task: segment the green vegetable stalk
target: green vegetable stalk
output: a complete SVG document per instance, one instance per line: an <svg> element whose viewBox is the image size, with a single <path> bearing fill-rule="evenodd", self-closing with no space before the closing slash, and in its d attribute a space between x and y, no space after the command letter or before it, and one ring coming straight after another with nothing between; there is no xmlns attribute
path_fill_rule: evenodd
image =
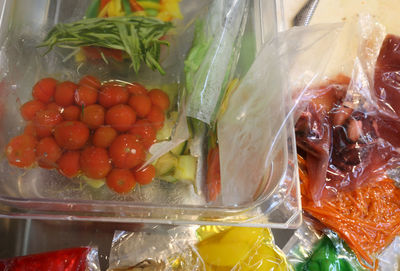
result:
<svg viewBox="0 0 400 271"><path fill-rule="evenodd" d="M125 16L127 17L95 18L84 19L73 23L56 25L48 34L44 41L37 47L49 47L46 53L52 50L55 46L67 48L77 48L85 46L94 46L113 49L122 50L128 55L131 61L131 66L138 73L142 61L153 70L157 70L164 75L165 73L159 62L160 52L160 45L169 45L169 43L160 39L174 26L169 22L163 22L157 19L137 16ZM97 9L94 5L93 9Z"/></svg>

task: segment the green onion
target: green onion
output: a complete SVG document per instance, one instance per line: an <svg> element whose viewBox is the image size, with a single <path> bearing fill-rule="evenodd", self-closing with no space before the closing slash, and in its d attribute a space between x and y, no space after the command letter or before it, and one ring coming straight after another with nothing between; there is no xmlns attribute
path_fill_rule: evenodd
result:
<svg viewBox="0 0 400 271"><path fill-rule="evenodd" d="M168 42L160 40L173 26L170 22L163 22L157 19L137 16L126 16L124 17L94 18L84 19L73 23L65 24L57 24L48 34L44 41L37 47L48 47L47 53L52 50L55 46L66 48L74 48L86 46L94 46L121 50L127 53L131 61L131 67L138 73L142 61L153 70L157 70L164 75L165 73L159 62L160 52L160 45L169 45Z"/></svg>

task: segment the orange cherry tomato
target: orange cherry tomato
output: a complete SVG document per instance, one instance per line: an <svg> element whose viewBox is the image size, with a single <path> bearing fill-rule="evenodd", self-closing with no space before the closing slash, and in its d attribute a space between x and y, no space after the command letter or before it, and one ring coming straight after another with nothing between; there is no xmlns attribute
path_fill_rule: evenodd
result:
<svg viewBox="0 0 400 271"><path fill-rule="evenodd" d="M148 94L150 98L153 105L157 105L158 106L164 111L168 109L170 105L170 103L168 95L166 93L159 89L152 89Z"/></svg>
<svg viewBox="0 0 400 271"><path fill-rule="evenodd" d="M125 85L127 86L126 87L127 91L133 95L147 95L147 89L143 86L141 84L137 83L133 82L135 83Z"/></svg>
<svg viewBox="0 0 400 271"><path fill-rule="evenodd" d="M107 84L109 85L106 85L101 88L101 92L99 94L99 104L100 104L106 108L109 108L115 105L127 103L129 96L129 95L125 88L121 86Z"/></svg>
<svg viewBox="0 0 400 271"><path fill-rule="evenodd" d="M136 121L132 128L129 131L129 133L136 135L141 141L146 149L149 149L151 145L155 143L156 137L156 132L153 126L148 120L144 119Z"/></svg>
<svg viewBox="0 0 400 271"><path fill-rule="evenodd" d="M64 121L55 127L54 136L57 143L62 147L68 150L77 150L83 147L86 143L89 137L89 130L86 125L79 121Z"/></svg>
<svg viewBox="0 0 400 271"><path fill-rule="evenodd" d="M24 130L24 134L29 135L35 137L36 137L36 129L33 123L29 123L25 126Z"/></svg>
<svg viewBox="0 0 400 271"><path fill-rule="evenodd" d="M96 103L98 95L98 91L97 89L87 85L82 85L76 90L74 95L75 103L80 106L87 106Z"/></svg>
<svg viewBox="0 0 400 271"><path fill-rule="evenodd" d="M37 112L36 114L33 121L34 124L36 129L36 133L38 137L47 137L52 135L52 130L53 132L54 127L62 121L62 118L60 113L54 110L51 110L47 109Z"/></svg>
<svg viewBox="0 0 400 271"><path fill-rule="evenodd" d="M18 167L25 168L32 166L36 160L35 150L37 142L33 136L26 134L22 134L11 139L6 148L6 155L9 163Z"/></svg>
<svg viewBox="0 0 400 271"><path fill-rule="evenodd" d="M128 103L134 110L138 116L142 118L146 117L149 113L151 109L152 104L151 99L146 95L140 94L138 95L132 95L129 100Z"/></svg>
<svg viewBox="0 0 400 271"><path fill-rule="evenodd" d="M134 176L136 180L136 182L142 185L145 185L151 183L155 176L156 172L155 168L153 165L149 165L144 168L143 169L134 171Z"/></svg>
<svg viewBox="0 0 400 271"><path fill-rule="evenodd" d="M81 114L81 110L80 107L74 105L70 105L70 106L65 107L62 113L62 117L66 120L72 121L73 120L79 120Z"/></svg>
<svg viewBox="0 0 400 271"><path fill-rule="evenodd" d="M105 109L101 105L95 104L94 104L83 108L82 111L80 118L82 122L86 124L89 128L94 129L104 124Z"/></svg>
<svg viewBox="0 0 400 271"><path fill-rule="evenodd" d="M56 111L60 113L60 115L63 111L63 107L60 106L54 102L52 102L46 105L46 109Z"/></svg>
<svg viewBox="0 0 400 271"><path fill-rule="evenodd" d="M56 142L53 137L45 137L40 140L36 148L36 155L38 160L39 166L44 168L48 168L48 169L56 167L56 163L57 161L61 156L62 152L60 148Z"/></svg>
<svg viewBox="0 0 400 271"><path fill-rule="evenodd" d="M20 111L23 118L28 121L34 119L36 113L40 111L45 109L45 104L42 102L38 100L33 100L25 103L21 106Z"/></svg>
<svg viewBox="0 0 400 271"><path fill-rule="evenodd" d="M141 163L145 161L145 152L143 146L135 135L127 134L123 134L118 136L112 143L109 149L110 156L114 165L118 168L122 168L127 169L133 168Z"/></svg>
<svg viewBox="0 0 400 271"><path fill-rule="evenodd" d="M80 157L80 167L82 171L87 177L95 179L101 179L107 176L111 169L111 165L109 157L106 149L92 146L89 146L82 151Z"/></svg>
<svg viewBox="0 0 400 271"><path fill-rule="evenodd" d="M47 103L51 101L53 97L56 88L57 82L55 79L51 78L44 78L40 80L34 85L32 92L32 95L34 99L39 100L45 103Z"/></svg>
<svg viewBox="0 0 400 271"><path fill-rule="evenodd" d="M153 127L157 130L161 129L163 126L165 118L164 113L161 108L156 105L153 105L148 115L147 114L147 119L152 123Z"/></svg>
<svg viewBox="0 0 400 271"><path fill-rule="evenodd" d="M90 86L96 89L100 88L101 84L101 82L95 77L91 75L87 75L83 77L82 77L80 81L79 80L79 85L83 86L84 85Z"/></svg>
<svg viewBox="0 0 400 271"><path fill-rule="evenodd" d="M136 115L132 108L130 106L122 104L121 104L111 107L106 113L105 120L106 124L108 124L118 131L123 132L129 130L135 122L136 120Z"/></svg>
<svg viewBox="0 0 400 271"><path fill-rule="evenodd" d="M108 148L117 136L117 131L111 127L107 126L105 126L97 128L93 136L92 141L93 145L97 147Z"/></svg>
<svg viewBox="0 0 400 271"><path fill-rule="evenodd" d="M69 81L65 81L57 85L55 90L54 97L54 101L59 105L65 107L73 104L74 102L74 95L76 90L78 86L74 83Z"/></svg>
<svg viewBox="0 0 400 271"><path fill-rule="evenodd" d="M113 169L109 174L107 177L106 183L109 188L114 191L120 194L125 194L129 192L135 187L136 183L134 176L129 170L125 169Z"/></svg>
<svg viewBox="0 0 400 271"><path fill-rule="evenodd" d="M58 171L63 175L70 178L77 176L79 172L80 168L80 162L79 164L80 156L80 152L78 151L68 151L63 154L62 155L57 162L58 166Z"/></svg>

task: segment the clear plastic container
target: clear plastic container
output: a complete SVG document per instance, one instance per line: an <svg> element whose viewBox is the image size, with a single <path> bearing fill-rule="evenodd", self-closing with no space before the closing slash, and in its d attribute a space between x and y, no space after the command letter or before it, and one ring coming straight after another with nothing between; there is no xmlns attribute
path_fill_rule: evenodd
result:
<svg viewBox="0 0 400 271"><path fill-rule="evenodd" d="M107 188L95 189L87 185L62 177L57 171L38 168L24 170L9 166L3 151L0 162L0 216L28 218L80 220L127 222L241 225L280 228L294 228L301 224L300 197L293 123L289 120L274 149L274 154L254 200L240 205L231 206L211 205L206 203L204 195L196 193L192 184L182 182L174 183L155 181L149 185L136 187L134 192L126 196L120 196L110 192ZM10 139L23 131L24 123L19 113L19 106L29 99L32 86L37 80L46 76L51 76L61 80L74 80L94 70L90 65L77 66L72 59L64 61L56 51L41 58L35 47L44 37L49 28L59 22L70 22L82 17L89 1L47 0L35 0L34 3L21 0L3 0L0 10L0 65L1 127L0 147L2 151ZM171 41L169 52L162 64L169 72L161 79L153 72L145 70L138 79L132 70L122 70L112 64L96 68L96 74L104 80L118 78L153 85L169 82L178 82L184 56L179 52L187 51L191 43L191 35L177 38ZM244 34L254 39L255 49L257 53L264 43L277 32L275 1L251 0L250 14ZM208 1L182 0L181 6L186 23L192 20L194 15L201 12ZM239 76L247 68L239 66L237 70ZM176 31L183 29L178 26Z"/></svg>

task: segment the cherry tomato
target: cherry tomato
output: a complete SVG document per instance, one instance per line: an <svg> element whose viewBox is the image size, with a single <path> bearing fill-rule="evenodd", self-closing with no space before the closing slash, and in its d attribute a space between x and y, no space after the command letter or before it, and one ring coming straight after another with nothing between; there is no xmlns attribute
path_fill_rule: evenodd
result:
<svg viewBox="0 0 400 271"><path fill-rule="evenodd" d="M80 168L80 162L79 164L80 156L80 152L78 151L68 151L63 154L57 162L58 166L58 171L63 175L70 178L77 176L79 172Z"/></svg>
<svg viewBox="0 0 400 271"><path fill-rule="evenodd" d="M63 111L63 107L60 106L54 102L52 102L46 105L46 109L56 111L60 113L60 115Z"/></svg>
<svg viewBox="0 0 400 271"><path fill-rule="evenodd" d="M79 120L81 114L81 110L80 107L73 105L65 107L62 113L62 118L63 116L64 120L71 120L69 121L75 120Z"/></svg>
<svg viewBox="0 0 400 271"><path fill-rule="evenodd" d="M6 148L6 155L9 163L18 167L25 168L32 166L36 160L35 149L37 142L33 136L25 134L22 134L11 139Z"/></svg>
<svg viewBox="0 0 400 271"><path fill-rule="evenodd" d="M74 95L76 90L78 86L74 83L69 81L65 81L57 85L55 90L54 97L54 101L59 105L64 107L67 106L72 105L74 102Z"/></svg>
<svg viewBox="0 0 400 271"><path fill-rule="evenodd" d="M56 79L50 78L44 78L40 80L34 85L32 92L32 95L34 99L39 100L45 103L47 103L51 101L53 97L57 83Z"/></svg>
<svg viewBox="0 0 400 271"><path fill-rule="evenodd" d="M152 124L147 120L143 119L135 122L134 126L129 130L129 133L136 135L141 141L146 149L149 149L152 144L154 144L156 137L156 132Z"/></svg>
<svg viewBox="0 0 400 271"><path fill-rule="evenodd" d="M129 170L125 169L113 169L107 177L106 183L109 188L114 191L120 194L125 194L129 192L135 187L136 183L134 176Z"/></svg>
<svg viewBox="0 0 400 271"><path fill-rule="evenodd" d="M113 85L106 85L101 88L101 92L99 94L99 104L100 104L106 108L108 108L114 106L118 104L123 104L127 102L129 97L129 95L125 88L121 86Z"/></svg>
<svg viewBox="0 0 400 271"><path fill-rule="evenodd" d="M155 168L153 165L149 165L144 168L143 169L134 171L134 176L136 180L136 182L142 185L145 185L151 183L155 176L156 172Z"/></svg>
<svg viewBox="0 0 400 271"><path fill-rule="evenodd" d="M35 116L36 113L40 111L45 109L45 104L42 102L38 100L31 100L33 101L29 101L23 104L20 109L21 114L25 121L26 120L33 120Z"/></svg>
<svg viewBox="0 0 400 271"><path fill-rule="evenodd" d="M86 143L89 137L89 130L86 125L79 121L65 121L56 126L54 133L54 136L57 143L62 147L68 150L77 150L83 147Z"/></svg>
<svg viewBox="0 0 400 271"><path fill-rule="evenodd" d="M111 127L107 126L105 126L97 128L93 136L92 141L93 145L97 147L108 148L117 136L117 131Z"/></svg>
<svg viewBox="0 0 400 271"><path fill-rule="evenodd" d="M142 118L147 116L149 113L151 109L152 103L150 98L146 95L138 94L140 95L132 95L129 100L128 104L133 108L137 115L138 116Z"/></svg>
<svg viewBox="0 0 400 271"><path fill-rule="evenodd" d="M119 168L129 169L134 167L142 163L145 159L145 152L143 146L135 135L127 134L123 134L118 136L112 143L109 149L110 156L114 165Z"/></svg>
<svg viewBox="0 0 400 271"><path fill-rule="evenodd" d="M98 95L98 91L97 89L87 85L82 85L76 90L74 95L75 103L80 106L87 106L96 103Z"/></svg>
<svg viewBox="0 0 400 271"><path fill-rule="evenodd" d="M52 135L52 132L55 126L61 122L62 120L61 114L59 112L52 110L47 109L37 112L36 114L33 121L36 128L36 133L38 137L47 137Z"/></svg>
<svg viewBox="0 0 400 271"><path fill-rule="evenodd" d="M99 80L95 77L91 75L87 75L83 77L82 77L80 81L79 80L79 85L83 86L84 85L90 86L96 89L100 88L101 84Z"/></svg>
<svg viewBox="0 0 400 271"><path fill-rule="evenodd" d="M37 146L36 151L36 155L38 160L39 166L40 166L44 168L53 168L56 166L56 162L61 156L62 152L60 148L56 142L53 137L45 137L40 140Z"/></svg>
<svg viewBox="0 0 400 271"><path fill-rule="evenodd" d="M35 137L36 137L36 129L33 123L30 123L26 125L24 129L24 134L29 135Z"/></svg>
<svg viewBox="0 0 400 271"><path fill-rule="evenodd" d="M121 132L129 130L135 122L136 120L136 115L132 108L130 106L122 104L118 104L120 105L116 105L109 109L106 113L105 120L106 124L108 124L112 126L116 130Z"/></svg>
<svg viewBox="0 0 400 271"><path fill-rule="evenodd" d="M164 111L168 109L170 104L169 98L167 94L161 90L159 89L152 89L148 94L150 98L153 105L157 105L158 106Z"/></svg>
<svg viewBox="0 0 400 271"><path fill-rule="evenodd" d="M111 165L109 157L106 149L91 146L84 149L81 154L80 159L80 166L82 171L87 177L95 179L100 179L105 178L111 169Z"/></svg>
<svg viewBox="0 0 400 271"><path fill-rule="evenodd" d="M86 124L89 128L94 129L104 124L105 109L100 105L96 104L94 104L83 108L82 111L80 118L82 122Z"/></svg>
<svg viewBox="0 0 400 271"><path fill-rule="evenodd" d="M153 105L148 115L147 114L147 118L152 124L155 128L157 130L162 128L165 118L163 111L157 105Z"/></svg>
<svg viewBox="0 0 400 271"><path fill-rule="evenodd" d="M147 89L145 87L138 83L131 83L133 84L127 84L126 87L127 91L133 95L147 95Z"/></svg>

